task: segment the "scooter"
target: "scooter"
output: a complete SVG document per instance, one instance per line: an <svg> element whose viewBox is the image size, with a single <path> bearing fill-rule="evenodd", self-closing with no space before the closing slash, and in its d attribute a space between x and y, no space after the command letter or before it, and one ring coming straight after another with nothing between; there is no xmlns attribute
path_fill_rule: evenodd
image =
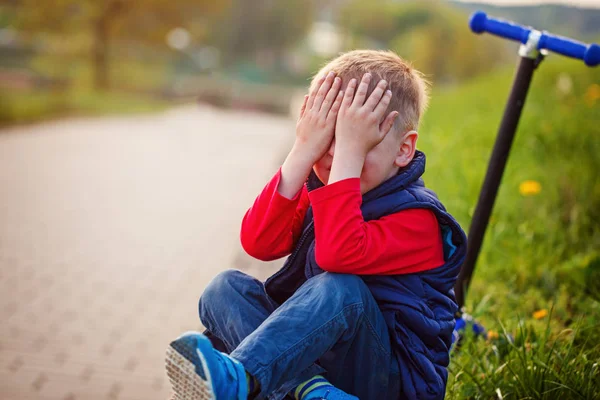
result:
<svg viewBox="0 0 600 400"><path fill-rule="evenodd" d="M486 32L507 39L521 42L518 54L520 58L509 97L497 135L468 235L467 254L456 283L455 290L459 311L456 317L456 325L453 335L453 343L457 342L466 329L471 329L476 336L488 337L486 329L465 312L464 305L466 295L474 270L507 161L524 104L534 72L549 52L560 54L572 58L583 60L586 65L592 67L600 64L600 46L596 44L587 44L568 38L522 26L509 21L488 17L484 12L478 11L472 14L469 24L472 31L478 34Z"/></svg>

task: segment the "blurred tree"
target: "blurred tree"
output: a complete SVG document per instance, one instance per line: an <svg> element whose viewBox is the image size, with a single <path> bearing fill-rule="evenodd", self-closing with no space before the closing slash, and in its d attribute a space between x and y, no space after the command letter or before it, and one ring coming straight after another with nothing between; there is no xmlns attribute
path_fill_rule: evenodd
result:
<svg viewBox="0 0 600 400"><path fill-rule="evenodd" d="M198 32L198 27L193 25L192 17L201 13L205 19L207 15L215 15L227 8L230 3L226 0L218 1L204 0L44 0L11 0L12 4L17 10L19 28L31 32L42 32L57 35L66 41L83 33L92 39L88 41L94 68L94 86L98 89L104 89L109 87L110 44L115 38L124 39L134 39L138 41L164 45L166 33L176 27L190 25Z"/></svg>
<svg viewBox="0 0 600 400"><path fill-rule="evenodd" d="M389 0L352 0L343 7L340 13L339 23L353 38L352 42L354 47L372 47L389 48L394 50L403 57L414 62L415 66L437 81L448 81L464 79L489 70L494 66L506 60L505 51L502 42L488 37L483 37L472 34L468 28L466 15L450 6L435 0L401 2Z"/></svg>
<svg viewBox="0 0 600 400"><path fill-rule="evenodd" d="M358 0L353 0L342 7L338 22L351 34L357 36L363 36L381 43L386 44L393 40L397 36L407 32L416 27L429 23L432 19L433 13L428 7L424 7L421 3L400 3L391 1L379 0L372 1Z"/></svg>
<svg viewBox="0 0 600 400"><path fill-rule="evenodd" d="M259 62L266 55L270 56L274 62L280 61L283 51L305 37L312 24L314 15L313 8L313 1L299 0L234 0L230 11L219 24L226 23L229 29L221 32L220 42L225 54L225 63L229 64L256 56Z"/></svg>

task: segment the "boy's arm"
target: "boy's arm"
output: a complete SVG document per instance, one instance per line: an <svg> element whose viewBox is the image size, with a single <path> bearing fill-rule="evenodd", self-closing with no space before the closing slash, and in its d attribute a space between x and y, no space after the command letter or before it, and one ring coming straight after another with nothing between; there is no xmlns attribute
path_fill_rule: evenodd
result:
<svg viewBox="0 0 600 400"><path fill-rule="evenodd" d="M336 118L342 99L340 92L341 81L333 72L321 77L310 94L304 99L296 129L296 140L293 147L280 170L267 185L246 214L242 222L241 237L242 245L248 254L256 258L267 261L279 258L290 253L300 233L304 216L308 207L308 197L304 184L314 164L327 151L333 138Z"/></svg>
<svg viewBox="0 0 600 400"><path fill-rule="evenodd" d="M360 191L360 182L358 178L350 178L326 186L308 193L314 214L316 246L315 255L318 264L324 271L362 275L378 275L405 274L434 268L443 264L443 249L438 222L432 211L424 209L410 209L386 216L380 219L365 222L360 209L362 198Z"/></svg>
<svg viewBox="0 0 600 400"><path fill-rule="evenodd" d="M277 189L281 180L281 168L259 194L251 208L247 211L242 221L240 237L243 249L251 256L264 261L277 259L291 253L294 244L301 232L302 223L308 206L308 198L306 188L301 189L293 198L289 199L278 193Z"/></svg>
<svg viewBox="0 0 600 400"><path fill-rule="evenodd" d="M381 80L367 100L366 96L371 76L366 73L357 88L357 79L349 81L339 112L336 129L336 147L328 185L309 194L310 201L313 207L316 243L315 254L317 262L322 269L332 272L359 274L394 274L414 272L434 268L443 264L443 248L437 220L431 211L415 209L402 211L373 221L365 222L360 209L362 198L360 188L360 177L367 153L380 142L391 130L398 111L393 111L385 116L391 97L391 91L385 89L388 83Z"/></svg>

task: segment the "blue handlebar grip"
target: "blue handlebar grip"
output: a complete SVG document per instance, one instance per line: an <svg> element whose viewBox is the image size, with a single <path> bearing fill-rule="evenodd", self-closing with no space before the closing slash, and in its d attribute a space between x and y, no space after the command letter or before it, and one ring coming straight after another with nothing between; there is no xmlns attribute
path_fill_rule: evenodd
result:
<svg viewBox="0 0 600 400"><path fill-rule="evenodd" d="M551 51L571 57L583 60L589 66L594 66L600 64L600 47L596 44L587 45L584 43L576 41L575 40L551 34L544 32L540 38L538 49L547 49Z"/></svg>
<svg viewBox="0 0 600 400"><path fill-rule="evenodd" d="M563 55L583 60L587 66L595 66L600 64L600 46L596 44L585 45L587 44L575 40L543 32L538 43L538 50L546 49ZM502 37L520 42L526 44L532 29L530 28L521 26L505 20L490 18L483 12L478 11L472 14L469 24L472 31L479 34L486 32Z"/></svg>
<svg viewBox="0 0 600 400"><path fill-rule="evenodd" d="M488 18L486 14L481 11L477 11L471 16L470 23L470 27L472 31L479 34L480 33L487 32L502 37L518 41L522 43L526 43L531 30L516 24L500 19Z"/></svg>
<svg viewBox="0 0 600 400"><path fill-rule="evenodd" d="M600 64L600 45L593 43L587 47L587 48L584 55L584 61L586 65L591 66L589 67L595 66Z"/></svg>

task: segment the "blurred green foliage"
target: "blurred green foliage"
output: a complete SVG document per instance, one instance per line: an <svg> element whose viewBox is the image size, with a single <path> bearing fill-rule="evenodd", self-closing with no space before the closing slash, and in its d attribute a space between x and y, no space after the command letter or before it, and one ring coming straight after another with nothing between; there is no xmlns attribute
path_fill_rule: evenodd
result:
<svg viewBox="0 0 600 400"><path fill-rule="evenodd" d="M315 49L315 42L328 42L327 33L317 29L317 24L332 27L337 33L337 50L342 51L358 48L390 48L411 62L437 84L455 84L485 73L514 60L518 45L487 35L476 36L468 30L466 5L438 0L348 0L344 1L288 0L228 0L216 2L208 0L109 0L105 1L83 0L5 0L0 3L0 94L4 104L16 103L0 112L0 123L29 120L76 109L72 93L97 92L98 97L107 96L104 92L127 93L141 100L146 94L149 102L195 97L217 104L283 112L289 108L281 100L290 98L296 86L307 86L309 78L324 63L336 55L336 51L322 52ZM558 25L563 14L571 21L584 21L582 29L593 33L593 16L588 18L583 11L550 6L545 8L550 29ZM169 47L167 37L176 30L186 32L181 48ZM288 94L281 96L281 86L289 86ZM28 95L32 106L27 110ZM268 85L278 86L274 91Z"/></svg>
<svg viewBox="0 0 600 400"><path fill-rule="evenodd" d="M92 62L94 69L94 84L97 89L107 89L110 84L110 68L112 44L117 39L142 43L164 44L166 33L175 27L186 24L194 16L198 17L201 13L216 14L228 5L226 1L153 0L108 0L104 1L86 0L50 0L41 2L36 0L17 0L10 6L5 7L5 14L12 15L13 23L19 31L31 34L43 34L40 39L49 52L55 52L63 56L86 53Z"/></svg>
<svg viewBox="0 0 600 400"><path fill-rule="evenodd" d="M341 11L340 24L351 34L351 47L388 48L395 51L404 58L411 60L418 69L429 75L431 79L437 82L456 82L489 71L494 67L506 62L508 55L503 42L488 36L479 37L473 34L468 27L466 15L450 5L439 1L427 0L416 2L399 2L388 0L376 0L367 2L362 0L352 0Z"/></svg>
<svg viewBox="0 0 600 400"><path fill-rule="evenodd" d="M225 63L229 65L237 61L243 62L250 60L260 63L259 57L272 57L274 63L281 62L283 52L292 47L305 37L315 17L312 1L300 0L263 0L259 1L233 0L232 5L228 12L223 14L221 18L214 22L211 30L214 34L214 43L224 50ZM225 25L229 26L227 30L219 29Z"/></svg>
<svg viewBox="0 0 600 400"><path fill-rule="evenodd" d="M0 92L0 126L7 124L35 122L68 115L101 115L155 112L164 109L173 103L144 95L122 92L101 92L85 90L73 90L68 93L59 93L43 90L31 93L11 92Z"/></svg>

